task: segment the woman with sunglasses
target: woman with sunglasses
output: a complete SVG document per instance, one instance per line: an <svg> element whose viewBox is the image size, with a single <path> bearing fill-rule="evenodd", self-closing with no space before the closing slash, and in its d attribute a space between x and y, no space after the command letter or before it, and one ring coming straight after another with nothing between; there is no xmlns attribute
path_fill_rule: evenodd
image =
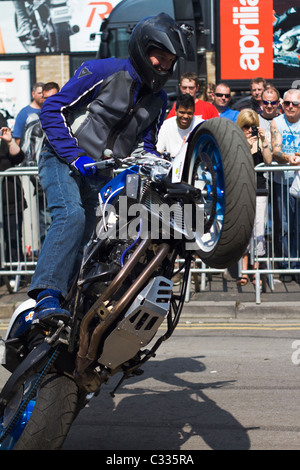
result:
<svg viewBox="0 0 300 470"><path fill-rule="evenodd" d="M242 130L248 142L253 159L254 166L255 166L261 163L270 164L272 160L272 154L266 136L265 128L259 127L259 118L257 113L251 109L243 109L238 115L236 123ZM265 256L265 230L268 218L268 196L266 180L262 172L257 172L257 188L256 207L255 232L255 242L256 256ZM247 270L249 258L249 246L242 259L242 270ZM249 276L244 274L241 278L237 280L237 285L244 286L249 282ZM253 284L255 284L255 274L253 277ZM254 269L259 268L255 263Z"/></svg>

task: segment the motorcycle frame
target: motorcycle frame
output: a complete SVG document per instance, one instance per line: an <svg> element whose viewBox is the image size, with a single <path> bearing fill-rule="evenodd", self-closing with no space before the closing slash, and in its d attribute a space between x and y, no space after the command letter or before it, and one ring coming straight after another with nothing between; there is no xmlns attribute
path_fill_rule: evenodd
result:
<svg viewBox="0 0 300 470"><path fill-rule="evenodd" d="M167 331L163 336L145 356L140 362L135 365L134 369L138 368L143 363L151 357L162 342L171 336L178 322L184 302L187 287L189 271L192 256L188 256L185 265L180 269L185 268L181 292L172 298L170 311L167 317ZM13 314L6 336L6 342L12 350L11 354L13 355L15 343L17 348L19 344L17 340L19 336L25 334L30 330L33 318L34 301L30 299ZM124 267L111 283L109 287L105 292L105 296L101 296L85 316L81 324L80 329L82 338L88 334L88 326L102 303L109 297L117 286L125 279L149 244L151 240L143 240L140 248L137 252L136 258L133 256L128 266ZM126 188L127 177L138 174L140 170L140 165L132 165L119 173L106 184L102 188L99 192L99 202L103 212L107 203L113 203L124 188ZM110 325L116 320L124 308L124 304L119 302L107 321L99 325L98 330L93 333L93 340L88 347L86 343L80 350L80 357L89 357L85 361L81 361L81 365L82 371L95 361L97 348L101 338ZM151 274L169 252L171 248L165 243L158 255L158 259L154 258L153 266L148 267L145 271L144 278L138 281L126 295L126 303L129 303L140 289L146 279L150 279ZM70 340L68 351L70 354L74 353L77 322L77 302L80 296L81 288L75 281L66 300L66 303L76 291L76 298L74 307L73 326L71 329ZM181 161L180 167L185 158L185 153L182 152L180 156ZM130 368L126 374L131 374L133 368ZM11 368L17 365L13 360ZM109 166L109 160L103 163ZM98 166L104 165L101 161ZM178 158L175 163L178 164Z"/></svg>
<svg viewBox="0 0 300 470"><path fill-rule="evenodd" d="M80 324L80 333L79 350L77 354L76 366L76 381L82 386L88 388L89 393L93 391L93 387L99 387L98 379L91 372L87 373L88 368L96 363L98 347L102 339L109 327L121 317L127 304L131 301L151 275L169 253L171 249L168 244L161 244L156 255L151 263L147 266L142 274L134 283L109 314L95 329L92 334L91 338L89 338L89 326L98 311L127 277L151 243L151 239L147 239L142 241L131 257L105 291L97 300L85 315ZM160 344L171 336L178 323L184 302L188 282L189 270L192 257L190 254L186 260L184 273L182 286L180 294L175 297L173 293L169 312L167 316L167 330L165 334L158 339L150 351L146 351L145 356L133 365L123 369L123 377L117 387L118 387L123 380L134 373L140 366L154 355ZM106 203L113 203L122 190L126 189L127 175L139 174L140 168L137 164L124 170L106 184L99 192L99 199L104 217ZM69 352L74 352L75 342L75 334L76 328L73 328L73 333L69 348ZM77 308L80 295L77 290L77 300L74 310L74 324L76 325L78 312ZM175 162L177 167L179 159L184 161L185 157L185 150ZM107 380L107 373L102 376L101 382Z"/></svg>

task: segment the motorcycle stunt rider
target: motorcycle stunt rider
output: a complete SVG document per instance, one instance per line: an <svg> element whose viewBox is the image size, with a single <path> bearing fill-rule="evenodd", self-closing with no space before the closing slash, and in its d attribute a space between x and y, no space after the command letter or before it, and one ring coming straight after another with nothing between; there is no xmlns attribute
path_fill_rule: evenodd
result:
<svg viewBox="0 0 300 470"><path fill-rule="evenodd" d="M180 57L190 60L193 54L187 28L180 26L166 13L146 18L139 22L133 31L129 43L129 56L126 60L113 58L91 60L82 64L60 92L47 99L40 113L40 120L48 140L41 153L39 161L39 176L51 215L52 222L41 251L28 294L37 301L33 320L46 320L54 316L67 321L71 314L60 306L66 295L71 281L79 266L80 254L92 235L99 190L107 181L108 177L104 172L98 173L95 166L83 166L103 159L104 149L111 149L116 157L124 157L132 154L142 156L145 152L159 155L155 150L157 135L165 116L167 100L163 87L172 74L176 60Z"/></svg>

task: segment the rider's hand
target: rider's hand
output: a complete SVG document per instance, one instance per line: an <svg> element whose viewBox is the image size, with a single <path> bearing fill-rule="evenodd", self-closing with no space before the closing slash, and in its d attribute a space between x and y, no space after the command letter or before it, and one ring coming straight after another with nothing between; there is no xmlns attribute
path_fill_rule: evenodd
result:
<svg viewBox="0 0 300 470"><path fill-rule="evenodd" d="M97 171L97 167L95 166L85 167L84 165L88 164L95 163L93 159L87 156L81 156L71 163L70 168L75 167L75 168L81 175L85 176L89 176L94 175Z"/></svg>

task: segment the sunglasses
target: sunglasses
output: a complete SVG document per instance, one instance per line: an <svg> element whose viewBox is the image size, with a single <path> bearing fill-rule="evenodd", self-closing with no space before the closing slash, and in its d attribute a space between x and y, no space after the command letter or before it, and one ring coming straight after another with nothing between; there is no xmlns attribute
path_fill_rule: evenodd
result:
<svg viewBox="0 0 300 470"><path fill-rule="evenodd" d="M276 101L269 101L263 100L263 104L266 105L270 105L274 106L278 103L277 99Z"/></svg>
<svg viewBox="0 0 300 470"><path fill-rule="evenodd" d="M283 101L283 104L288 107L290 106L291 103L294 107L295 107L299 106L300 102L296 101Z"/></svg>
<svg viewBox="0 0 300 470"><path fill-rule="evenodd" d="M230 98L231 95L229 94L222 93L224 94L220 93L216 93L214 94L218 97L222 97L225 96L225 98Z"/></svg>

